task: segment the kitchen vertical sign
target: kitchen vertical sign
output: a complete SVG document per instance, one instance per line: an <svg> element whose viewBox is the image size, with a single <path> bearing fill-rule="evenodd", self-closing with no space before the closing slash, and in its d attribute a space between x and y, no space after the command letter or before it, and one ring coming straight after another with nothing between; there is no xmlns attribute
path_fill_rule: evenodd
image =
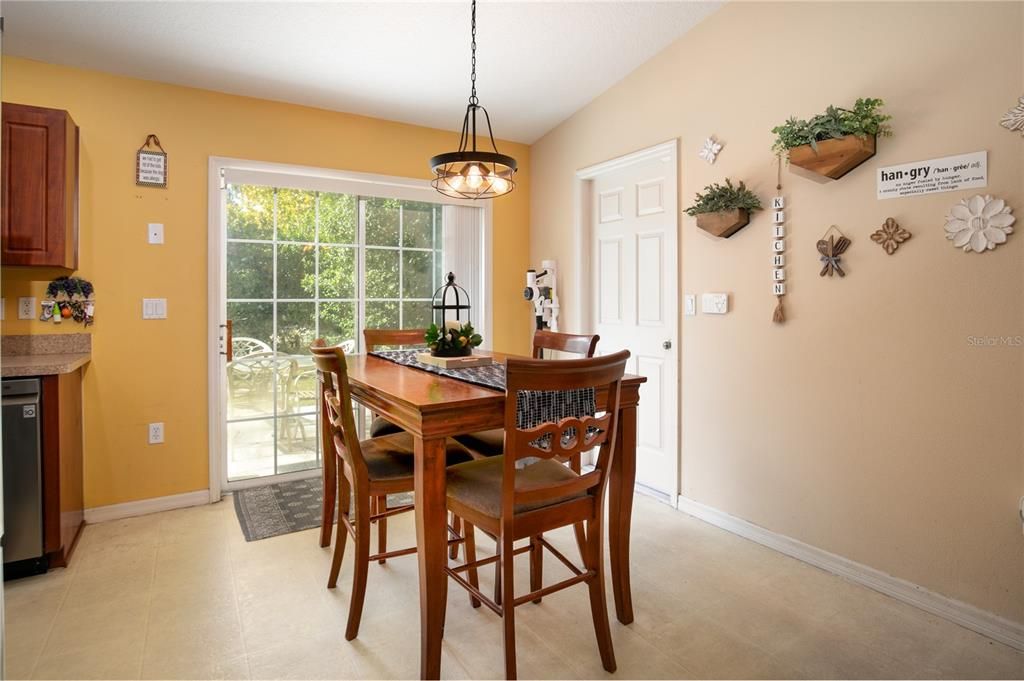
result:
<svg viewBox="0 0 1024 681"><path fill-rule="evenodd" d="M960 190L987 186L987 150L970 153L879 168L877 172L877 200Z"/></svg>
<svg viewBox="0 0 1024 681"><path fill-rule="evenodd" d="M137 151L136 178L137 185L167 188L167 156L156 134L149 134L144 143Z"/></svg>

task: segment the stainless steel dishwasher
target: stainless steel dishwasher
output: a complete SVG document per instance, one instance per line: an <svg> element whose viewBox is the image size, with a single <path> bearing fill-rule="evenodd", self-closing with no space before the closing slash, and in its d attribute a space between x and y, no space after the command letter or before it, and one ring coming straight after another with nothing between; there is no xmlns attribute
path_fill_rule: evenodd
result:
<svg viewBox="0 0 1024 681"><path fill-rule="evenodd" d="M40 380L36 378L19 378L0 381L2 409L3 504L4 514L4 579L45 572L47 568L43 548L42 486L40 422Z"/></svg>

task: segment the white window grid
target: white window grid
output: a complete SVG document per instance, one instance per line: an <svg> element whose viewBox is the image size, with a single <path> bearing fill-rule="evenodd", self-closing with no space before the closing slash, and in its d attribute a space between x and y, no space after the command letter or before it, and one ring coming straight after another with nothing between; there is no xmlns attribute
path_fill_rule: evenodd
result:
<svg viewBox="0 0 1024 681"><path fill-rule="evenodd" d="M358 353L363 347L362 331L365 327L366 303L393 302L397 305L399 328L404 328L404 302L431 303L432 297L405 297L403 252L427 252L431 254L431 274L433 288L438 287L437 268L441 254L439 246L442 238L442 210L431 210L433 248L404 246L405 201L399 202L399 229L397 246L366 245L366 202L376 197L355 196L357 208L356 243L320 241L320 196L326 192L315 192L314 241L282 240L278 238L278 193L280 189L275 187L273 194L273 229L271 239L261 239L226 237L226 244L241 243L269 245L272 252L272 282L273 298L226 298L225 303L257 303L272 304L272 350L277 361L278 327L278 303L314 303L314 337L320 337L320 307L322 303L352 303L356 309L355 343ZM278 298L278 249L279 245L311 246L314 254L314 271L315 295L311 298ZM320 297L320 261L321 247L341 247L355 249L357 298ZM366 298L366 250L398 251L398 297ZM284 414L279 414L279 372L275 370L273 374L272 414L226 419L227 424L272 420L274 447L274 474L278 473L278 434L280 419L319 416L320 406L318 400L316 409ZM321 466L321 453L319 428L314 427L316 434L315 460L311 468ZM366 421L364 414L357 421Z"/></svg>

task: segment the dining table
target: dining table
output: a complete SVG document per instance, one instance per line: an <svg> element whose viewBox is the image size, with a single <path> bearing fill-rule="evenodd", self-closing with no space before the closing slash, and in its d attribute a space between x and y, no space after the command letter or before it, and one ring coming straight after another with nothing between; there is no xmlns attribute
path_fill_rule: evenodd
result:
<svg viewBox="0 0 1024 681"><path fill-rule="evenodd" d="M446 441L450 436L504 427L505 392L399 364L371 354L347 356L351 396L357 402L407 431L414 439L414 488L420 612L420 676L424 679L440 679L441 651L447 599L447 577L444 571L449 556L446 502ZM640 387L646 378L627 374L621 382L618 428L608 482L609 523L609 555L616 616L624 625L634 620L630 586L629 544L636 466L637 414ZM601 411L607 400L607 389L596 390L596 410ZM477 352L492 356L496 363L514 355L495 352Z"/></svg>

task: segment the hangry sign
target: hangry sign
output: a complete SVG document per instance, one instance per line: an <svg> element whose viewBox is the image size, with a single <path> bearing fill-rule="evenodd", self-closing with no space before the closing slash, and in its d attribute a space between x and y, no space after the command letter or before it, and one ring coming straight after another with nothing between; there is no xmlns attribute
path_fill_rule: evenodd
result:
<svg viewBox="0 0 1024 681"><path fill-rule="evenodd" d="M880 200L982 187L987 186L987 150L965 154L915 162L877 169L877 199Z"/></svg>

